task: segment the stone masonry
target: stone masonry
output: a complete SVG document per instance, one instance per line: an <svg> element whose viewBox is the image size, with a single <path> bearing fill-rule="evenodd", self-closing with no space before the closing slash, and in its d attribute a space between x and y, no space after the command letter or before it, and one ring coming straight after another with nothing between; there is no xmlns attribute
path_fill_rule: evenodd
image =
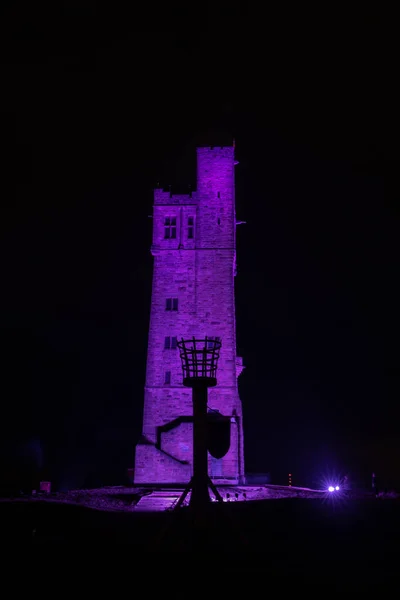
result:
<svg viewBox="0 0 400 600"><path fill-rule="evenodd" d="M221 459L215 459L209 455L209 474L215 483L244 484L243 430L241 402L239 398L237 380L243 368L242 359L236 356L236 340L234 278L236 273L236 216L235 212L234 147L202 147L197 149L197 190L188 195L173 195L160 189L154 191L152 255L154 262L145 390L142 438L136 447L134 481L138 484L188 484L192 474L192 418L193 412L191 389L183 387L181 363L175 339L211 336L220 338L222 344L217 376L218 385L208 391L209 408L231 417L231 442L229 452Z"/></svg>

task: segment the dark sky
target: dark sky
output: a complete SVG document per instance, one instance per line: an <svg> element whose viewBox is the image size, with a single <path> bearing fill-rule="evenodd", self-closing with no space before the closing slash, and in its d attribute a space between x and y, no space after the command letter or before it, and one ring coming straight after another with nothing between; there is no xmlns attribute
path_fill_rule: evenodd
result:
<svg viewBox="0 0 400 600"><path fill-rule="evenodd" d="M283 481L290 470L296 483L313 483L325 472L347 470L360 479L376 469L383 479L399 479L398 355L394 342L398 331L397 250L398 220L383 203L383 161L396 165L399 157L383 145L383 111L379 104L377 40L380 22L375 14L319 16L318 28L305 14L264 18L231 3L229 12L205 6L200 21L170 5L145 16L101 11L92 3L70 3L53 14L38 11L37 7L4 9L1 21L1 116L2 172L1 231L2 463L6 466L16 454L32 458L60 486L118 483L133 462L134 445L140 433L152 273L151 234L152 189L158 182L178 192L195 185L195 145L230 144L237 139L237 217L247 222L238 229L238 275L236 281L238 350L247 367L239 381L244 413L246 463L248 471L270 471L274 481Z"/></svg>

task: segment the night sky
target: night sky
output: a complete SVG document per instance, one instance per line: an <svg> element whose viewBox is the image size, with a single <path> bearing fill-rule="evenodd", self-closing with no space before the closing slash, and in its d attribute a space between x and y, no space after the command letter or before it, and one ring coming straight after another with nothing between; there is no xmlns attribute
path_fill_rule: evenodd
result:
<svg viewBox="0 0 400 600"><path fill-rule="evenodd" d="M70 3L56 14L39 13L37 8L1 10L1 102L2 188L1 199L1 466L4 479L33 471L61 488L123 483L134 462L134 449L141 427L152 273L151 238L152 189L159 183L177 193L196 187L196 145L236 145L237 218L247 222L238 227L236 295L238 352L247 367L239 381L243 405L246 469L252 472L270 472L273 482L285 482L290 471L295 484L316 484L325 473L348 472L354 480L368 482L372 471L389 486L400 481L398 381L398 218L383 204L383 158L396 165L398 158L383 145L382 118L375 78L379 66L375 48L378 25L376 14L323 18L316 29L305 15L270 19L251 29L258 18L231 2L229 14L205 8L200 21L170 6L144 20L120 13L101 14L93 3Z"/></svg>

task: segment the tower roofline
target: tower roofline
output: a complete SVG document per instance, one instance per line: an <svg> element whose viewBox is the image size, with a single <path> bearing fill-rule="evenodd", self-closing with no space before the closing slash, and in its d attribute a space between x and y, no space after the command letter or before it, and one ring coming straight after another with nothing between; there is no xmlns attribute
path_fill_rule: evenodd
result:
<svg viewBox="0 0 400 600"><path fill-rule="evenodd" d="M196 149L198 153L217 152L220 150L231 150L233 154L235 148L234 145L230 146L224 145L226 146L197 146L197 148Z"/></svg>

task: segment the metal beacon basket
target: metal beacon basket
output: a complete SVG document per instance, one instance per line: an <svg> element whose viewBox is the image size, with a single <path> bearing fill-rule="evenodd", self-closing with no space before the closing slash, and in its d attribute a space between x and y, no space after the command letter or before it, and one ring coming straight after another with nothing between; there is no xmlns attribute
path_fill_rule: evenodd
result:
<svg viewBox="0 0 400 600"><path fill-rule="evenodd" d="M216 386L217 382L216 376L221 345L221 341L206 336L204 339L197 339L194 337L190 339L177 341L177 345L179 349L183 373L183 385L191 388L199 386L210 387Z"/></svg>

